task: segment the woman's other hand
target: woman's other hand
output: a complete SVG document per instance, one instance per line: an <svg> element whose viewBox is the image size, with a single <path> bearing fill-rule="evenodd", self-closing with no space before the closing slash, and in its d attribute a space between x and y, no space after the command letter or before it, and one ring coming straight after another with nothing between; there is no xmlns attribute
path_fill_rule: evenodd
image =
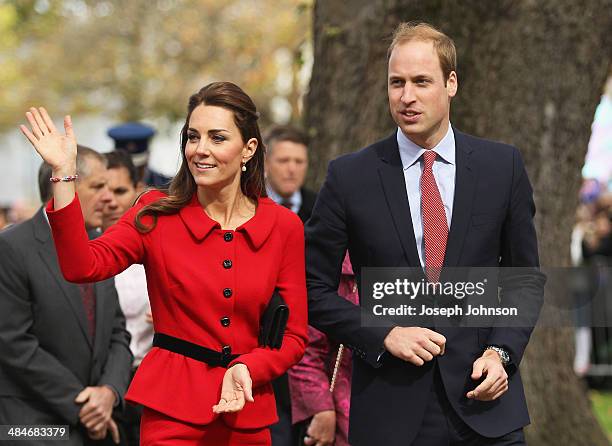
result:
<svg viewBox="0 0 612 446"><path fill-rule="evenodd" d="M57 130L46 110L42 107L37 109L33 107L26 113L26 117L31 127L31 131L26 125L20 125L20 129L39 154L51 167L54 176L63 176L74 175L76 172L76 165L77 145L70 116L64 117L64 124L65 134L63 135Z"/></svg>
<svg viewBox="0 0 612 446"><path fill-rule="evenodd" d="M246 402L254 402L252 394L252 382L249 371L246 365L239 363L231 367L226 371L223 379L220 399L218 404L213 407L213 412L218 414L236 412L240 411L244 406Z"/></svg>

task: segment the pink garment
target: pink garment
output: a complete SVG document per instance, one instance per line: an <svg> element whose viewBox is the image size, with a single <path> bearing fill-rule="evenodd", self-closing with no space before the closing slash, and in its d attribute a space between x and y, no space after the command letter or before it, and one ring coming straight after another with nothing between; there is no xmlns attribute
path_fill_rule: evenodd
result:
<svg viewBox="0 0 612 446"><path fill-rule="evenodd" d="M336 429L335 446L348 446L348 433L352 366L350 350L344 348L333 394L329 391L330 383L338 351L339 344L331 340L319 330L309 326L308 331L309 342L302 361L288 370L292 409L292 423L298 423L309 419L317 413L326 410L336 410ZM343 262L338 294L357 305L359 298L355 278L349 258L347 253Z"/></svg>

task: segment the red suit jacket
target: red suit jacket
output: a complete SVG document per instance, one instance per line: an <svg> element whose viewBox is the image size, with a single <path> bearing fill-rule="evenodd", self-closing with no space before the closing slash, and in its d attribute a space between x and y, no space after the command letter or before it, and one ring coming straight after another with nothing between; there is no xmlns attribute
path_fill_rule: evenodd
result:
<svg viewBox="0 0 612 446"><path fill-rule="evenodd" d="M227 425L240 428L255 428L270 425L277 420L274 397L270 382L301 359L307 339L307 321L303 226L297 215L266 198L259 199L255 216L234 231L224 230L203 211L195 193L191 202L176 214L158 217L156 227L145 235L137 231L134 224L134 216L143 206L164 196L161 192L153 191L142 196L137 204L99 238L89 242L84 226L78 199L59 211L53 211L53 201L46 207L62 271L67 280L74 282L94 282L114 276L136 262L145 266L155 331L177 337L218 351L230 345L232 354L242 354L236 361L247 365L253 381L254 403L249 403L238 413L222 415ZM211 407L219 401L224 368L214 367L160 348L153 348L143 360L126 394L126 399L188 423L207 424L217 418ZM259 319L276 287L291 310L282 346L279 350L258 347ZM149 224L152 218L146 217L142 221Z"/></svg>

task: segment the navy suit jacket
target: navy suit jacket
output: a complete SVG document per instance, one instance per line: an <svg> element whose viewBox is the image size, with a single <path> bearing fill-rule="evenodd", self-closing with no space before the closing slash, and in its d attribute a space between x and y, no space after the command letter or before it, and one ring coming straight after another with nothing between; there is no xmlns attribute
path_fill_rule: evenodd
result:
<svg viewBox="0 0 612 446"><path fill-rule="evenodd" d="M434 366L437 360L448 399L456 412L473 430L486 437L498 437L528 424L529 418L518 366L533 328L437 328L447 339L445 355L418 367L383 352L383 342L394 323L384 327L364 327L361 322L361 309L337 295L342 261L347 248L361 287L361 267L420 267L409 206L420 206L420 203L409 203L395 134L355 153L342 156L330 163L327 176L305 230L310 324L352 348L354 360L350 422L350 441L353 446L377 444L405 445L410 443L420 428L432 387ZM539 265L536 236L533 220L535 213L532 191L519 151L515 147L469 136L454 129L456 145L456 175L453 211L444 265L450 267L470 266L493 267L532 267L532 274L502 283L505 302L528 299L538 313L542 303L545 278L538 270ZM475 386L470 378L473 363L488 345L502 346L510 353L509 390L493 403L468 400L464 395Z"/></svg>
<svg viewBox="0 0 612 446"><path fill-rule="evenodd" d="M316 193L306 188L301 188L302 202L301 206L297 213L301 220L305 223L310 217L317 197Z"/></svg>

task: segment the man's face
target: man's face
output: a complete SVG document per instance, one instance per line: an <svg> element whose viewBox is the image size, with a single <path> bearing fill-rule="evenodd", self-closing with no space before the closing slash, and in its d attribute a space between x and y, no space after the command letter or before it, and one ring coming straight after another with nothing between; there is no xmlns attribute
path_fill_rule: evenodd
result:
<svg viewBox="0 0 612 446"><path fill-rule="evenodd" d="M307 149L305 145L289 141L278 141L273 144L265 161L266 178L271 188L277 193L283 197L289 197L295 192L300 189L304 182L308 165Z"/></svg>
<svg viewBox="0 0 612 446"><path fill-rule="evenodd" d="M103 215L102 228L104 231L117 222L121 217L133 204L140 190L132 183L129 174L128 169L124 167L118 167L116 168L111 168L107 170L108 186L113 199L105 203Z"/></svg>
<svg viewBox="0 0 612 446"><path fill-rule="evenodd" d="M105 166L102 162L95 158L89 156L85 158L87 175L79 178L76 184L76 190L79 198L86 227L89 230L101 227L102 223L103 210L106 203L110 202L112 198L107 182L107 170Z"/></svg>
<svg viewBox="0 0 612 446"><path fill-rule="evenodd" d="M434 147L444 136L448 129L451 98L455 96L457 89L457 78L455 72L451 72L448 79L444 79L438 55L431 41L411 41L395 46L390 57L388 67L388 93L390 110L392 117L405 136L421 147L429 149Z"/></svg>

